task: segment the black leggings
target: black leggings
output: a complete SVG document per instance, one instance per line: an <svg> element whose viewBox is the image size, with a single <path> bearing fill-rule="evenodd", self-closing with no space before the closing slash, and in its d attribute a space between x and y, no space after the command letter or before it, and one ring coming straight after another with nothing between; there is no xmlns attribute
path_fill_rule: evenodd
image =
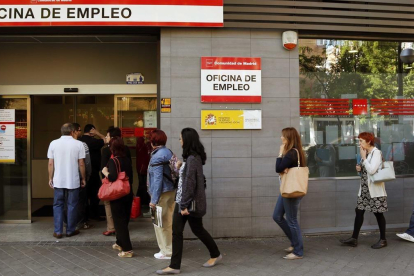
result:
<svg viewBox="0 0 414 276"><path fill-rule="evenodd" d="M352 238L358 239L359 233L363 223L365 210L360 210L357 208L355 209L356 215L354 225L354 229L353 233ZM375 217L376 217L380 232L380 238L381 240L385 240L386 238L385 234L386 230L386 221L383 213L374 213Z"/></svg>

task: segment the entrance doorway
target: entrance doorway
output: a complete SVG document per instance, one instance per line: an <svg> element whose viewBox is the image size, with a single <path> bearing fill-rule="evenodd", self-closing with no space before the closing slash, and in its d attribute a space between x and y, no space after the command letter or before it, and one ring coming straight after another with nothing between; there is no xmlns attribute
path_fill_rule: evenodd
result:
<svg viewBox="0 0 414 276"><path fill-rule="evenodd" d="M29 209L31 196L30 193L30 138L28 134L30 133L30 98L27 96L0 96L0 221L11 222L30 222L31 218L30 207Z"/></svg>
<svg viewBox="0 0 414 276"><path fill-rule="evenodd" d="M156 95L141 94L143 95L85 95L11 96L0 96L0 110L15 110L15 160L6 162L0 157L0 221L23 222L30 222L32 216L52 216L53 190L48 187L47 154L48 147L51 141L60 137L60 126L66 122L76 122L80 124L82 129L87 124L93 124L104 136L109 126L117 126L121 128L122 133L125 144L130 148L132 159L134 176L133 190L135 194L138 187L138 178L136 168L136 144L139 137L144 137L147 132L157 127L157 100ZM0 132L0 142L4 138Z"/></svg>

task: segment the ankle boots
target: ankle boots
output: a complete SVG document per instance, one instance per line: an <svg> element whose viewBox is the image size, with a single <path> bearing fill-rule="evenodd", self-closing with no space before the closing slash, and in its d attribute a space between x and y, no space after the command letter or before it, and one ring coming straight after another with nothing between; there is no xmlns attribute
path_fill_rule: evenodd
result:
<svg viewBox="0 0 414 276"><path fill-rule="evenodd" d="M340 242L344 245L350 246L352 247L356 247L358 244L358 240L354 238L351 237L351 238L340 240Z"/></svg>
<svg viewBox="0 0 414 276"><path fill-rule="evenodd" d="M379 249L387 246L387 240L384 240L380 239L379 241L371 246L371 248L375 249Z"/></svg>
<svg viewBox="0 0 414 276"><path fill-rule="evenodd" d="M350 246L352 247L356 247L358 244L358 240L354 238L351 237L351 238L340 240L340 242L344 245ZM371 246L371 248L375 249L379 249L387 246L387 240L383 240L381 238L378 242Z"/></svg>

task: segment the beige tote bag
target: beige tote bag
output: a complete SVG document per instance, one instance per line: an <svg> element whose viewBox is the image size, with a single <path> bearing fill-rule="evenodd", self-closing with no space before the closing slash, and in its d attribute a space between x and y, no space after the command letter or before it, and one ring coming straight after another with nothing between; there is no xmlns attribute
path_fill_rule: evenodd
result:
<svg viewBox="0 0 414 276"><path fill-rule="evenodd" d="M289 169L286 173L280 173L281 179L280 192L283 198L294 198L301 197L307 194L308 187L309 169L308 167L300 167L300 160L299 153L297 149L295 149L297 153L298 157L298 167L294 167Z"/></svg>

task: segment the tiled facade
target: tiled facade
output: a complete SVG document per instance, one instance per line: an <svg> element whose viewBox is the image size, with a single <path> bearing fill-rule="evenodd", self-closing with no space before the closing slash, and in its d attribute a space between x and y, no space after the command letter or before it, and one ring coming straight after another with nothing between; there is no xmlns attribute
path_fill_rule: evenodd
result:
<svg viewBox="0 0 414 276"><path fill-rule="evenodd" d="M206 150L208 159L204 169L207 180L208 211L204 221L206 228L216 237L259 237L283 234L272 218L273 209L279 194L278 178L275 172L275 161L280 144L280 135L282 128L290 126L299 128L299 55L297 49L291 52L284 50L282 46L281 31L214 29L173 29L161 29L161 57L160 98L172 98L172 113L161 113L160 127L166 132L169 138L167 144L177 155L181 155L181 147L178 140L182 127L193 127L199 132ZM200 100L200 93L201 56L262 57L262 104L203 104ZM355 180L312 180L309 184L309 194L301 201L300 222L304 232L325 232L349 230L353 227L354 211L359 182ZM258 109L262 110L262 130L228 130L204 131L200 130L200 110L205 109ZM414 196L414 178L401 178L387 185L390 211L385 215L390 227L400 227L407 224L412 210L412 200ZM365 225L377 225L374 216L367 215Z"/></svg>

